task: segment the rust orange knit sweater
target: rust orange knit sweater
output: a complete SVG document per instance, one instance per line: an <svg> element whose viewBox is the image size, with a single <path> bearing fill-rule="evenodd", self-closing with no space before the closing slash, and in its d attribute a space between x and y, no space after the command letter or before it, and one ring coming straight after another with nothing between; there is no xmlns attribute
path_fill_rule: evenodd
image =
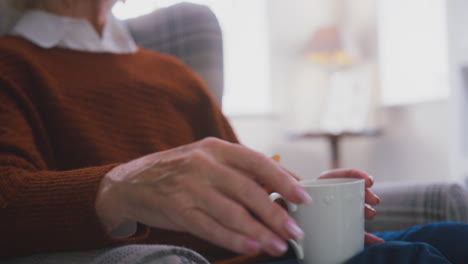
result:
<svg viewBox="0 0 468 264"><path fill-rule="evenodd" d="M193 249L212 260L223 259L230 255L225 251L188 235L140 226L136 235L126 239L114 239L108 236L99 223L94 208L96 192L101 179L111 168L146 154L164 150L192 142L210 136L218 137L233 142L237 140L231 128L205 86L191 71L174 58L141 49L135 54L122 55L101 53L89 53L57 48L47 50L39 48L21 38L9 36L0 39L0 258L48 251L67 250L83 250L128 243L163 243L185 246ZM240 262L249 262L243 257Z"/></svg>

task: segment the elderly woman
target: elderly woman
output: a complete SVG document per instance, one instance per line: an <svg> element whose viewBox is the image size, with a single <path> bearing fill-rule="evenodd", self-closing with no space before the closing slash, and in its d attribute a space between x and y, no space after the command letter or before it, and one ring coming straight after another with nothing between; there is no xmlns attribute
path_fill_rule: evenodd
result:
<svg viewBox="0 0 468 264"><path fill-rule="evenodd" d="M303 232L282 207L270 201L265 188L277 191L293 203L308 203L312 200L297 181L297 177L272 160L239 144L234 133L208 90L198 77L175 58L138 48L125 29L109 12L115 0L12 0L11 4L24 13L9 35L0 39L0 244L0 257L18 256L41 252L94 249L117 245L142 243L182 245L197 251L212 261L226 259L233 255L229 251L247 255L256 255L262 252L279 257L287 251L286 239L303 238ZM322 177L364 177L368 189L372 184L371 176L357 170L338 170L325 173ZM375 205L380 199L367 189L366 204ZM383 240L367 233L366 242L373 245ZM368 205L365 216L372 217L376 212Z"/></svg>

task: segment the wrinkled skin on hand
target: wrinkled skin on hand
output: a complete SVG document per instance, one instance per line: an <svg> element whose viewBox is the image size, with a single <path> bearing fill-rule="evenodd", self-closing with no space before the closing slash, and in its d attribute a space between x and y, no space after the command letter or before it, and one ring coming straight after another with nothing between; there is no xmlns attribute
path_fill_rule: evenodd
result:
<svg viewBox="0 0 468 264"><path fill-rule="evenodd" d="M127 220L139 222L149 226L170 230L187 232L210 241L220 246L242 254L256 254L263 251L275 256L282 255L287 249L286 240L293 238L300 239L303 235L302 231L282 207L271 201L265 187L275 190L288 200L298 204L310 202L310 198L294 176L280 165L268 157L243 146L212 138L208 138L191 144L169 150L148 155L117 167L110 171L103 179L96 202L96 209L104 225L110 230Z"/></svg>
<svg viewBox="0 0 468 264"><path fill-rule="evenodd" d="M310 203L311 199L300 184L297 177L269 157L240 145L213 138L208 138L191 144L148 155L116 167L105 176L101 183L96 202L96 210L104 226L111 230L126 221L134 221L150 226L170 230L190 233L225 248L242 254L251 255L265 252L273 256L279 256L285 253L287 249L286 239L302 239L304 234L295 222L281 206L271 201L266 188L279 193L287 200L295 204ZM327 178L340 177L357 177L366 179L366 204L371 205L378 203L378 198L368 189L373 183L372 178L365 173L354 170L337 170L324 173L321 177ZM379 242L377 238L366 234L366 242L370 243ZM368 206L365 213L369 217L374 215L375 210Z"/></svg>

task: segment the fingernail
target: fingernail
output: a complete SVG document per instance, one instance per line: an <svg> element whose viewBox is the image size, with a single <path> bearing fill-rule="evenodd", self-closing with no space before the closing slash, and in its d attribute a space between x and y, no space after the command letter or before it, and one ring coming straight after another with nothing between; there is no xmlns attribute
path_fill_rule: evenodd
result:
<svg viewBox="0 0 468 264"><path fill-rule="evenodd" d="M275 238L271 241L270 246L274 251L282 253L285 253L287 249L287 246L285 242Z"/></svg>
<svg viewBox="0 0 468 264"><path fill-rule="evenodd" d="M369 215L367 216L372 218L376 216L377 215L377 211L372 207L371 206L366 204L366 206L365 204L366 208L370 209L368 210L367 211L371 214Z"/></svg>
<svg viewBox="0 0 468 264"><path fill-rule="evenodd" d="M296 239L301 240L304 238L304 233L302 229L291 219L288 219L286 222L285 226L287 231Z"/></svg>
<svg viewBox="0 0 468 264"><path fill-rule="evenodd" d="M376 194L377 204L378 206L381 202L380 196L379 198Z"/></svg>
<svg viewBox="0 0 468 264"><path fill-rule="evenodd" d="M303 202L303 203L308 204L312 203L312 199L311 197L302 186L296 185L296 192L297 194Z"/></svg>
<svg viewBox="0 0 468 264"><path fill-rule="evenodd" d="M369 180L370 178L371 185L373 185L375 181L374 182L374 177L371 175L369 175Z"/></svg>
<svg viewBox="0 0 468 264"><path fill-rule="evenodd" d="M376 216L377 215L377 211L373 210L375 211L372 211L372 217L371 215L372 218Z"/></svg>
<svg viewBox="0 0 468 264"><path fill-rule="evenodd" d="M251 239L247 239L246 242L247 253L255 253L261 248L261 244L257 241Z"/></svg>

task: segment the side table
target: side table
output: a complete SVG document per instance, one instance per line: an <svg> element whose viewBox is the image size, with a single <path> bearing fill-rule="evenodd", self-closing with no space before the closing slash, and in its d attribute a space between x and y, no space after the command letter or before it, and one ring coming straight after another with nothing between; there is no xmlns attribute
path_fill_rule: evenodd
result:
<svg viewBox="0 0 468 264"><path fill-rule="evenodd" d="M381 135L381 131L376 129L374 130L350 131L344 131L336 133L323 131L315 131L300 133L291 133L288 135L288 139L293 140L307 139L324 138L328 140L330 149L331 161L331 169L341 168L340 149L340 142L342 138L349 137L373 137Z"/></svg>

